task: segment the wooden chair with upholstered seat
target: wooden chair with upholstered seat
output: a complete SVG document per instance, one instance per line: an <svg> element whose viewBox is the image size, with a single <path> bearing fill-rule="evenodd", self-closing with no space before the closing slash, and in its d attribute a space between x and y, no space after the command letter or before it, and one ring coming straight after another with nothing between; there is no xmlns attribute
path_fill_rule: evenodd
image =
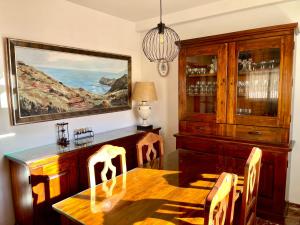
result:
<svg viewBox="0 0 300 225"><path fill-rule="evenodd" d="M98 162L102 162L104 163L104 167L102 171L101 172L101 178L103 182L108 180L106 175L109 168L112 172L112 178L116 177L116 168L112 163L112 159L117 158L115 157L120 156L121 167L122 173L126 173L127 172L126 161L126 155L125 157L126 152L124 148L110 145L104 145L96 152L88 158L88 163L89 183L90 187L94 187L96 185L95 174L95 166Z"/></svg>
<svg viewBox="0 0 300 225"><path fill-rule="evenodd" d="M161 136L157 134L150 132L149 132L136 144L137 154L137 158L138 166L142 166L144 162L143 155L143 147L146 146L147 148L146 154L146 158L147 162L148 162L154 159L157 157L157 152L153 145L156 143L158 143L159 147L159 152L161 157L164 153L164 149L163 140ZM150 157L151 152L153 155L152 159Z"/></svg>
<svg viewBox="0 0 300 225"><path fill-rule="evenodd" d="M223 172L218 179L216 183L208 195L206 199L204 213L204 225L230 225L233 223L234 209L234 202L235 204L234 198L236 191L237 179L237 175Z"/></svg>
<svg viewBox="0 0 300 225"><path fill-rule="evenodd" d="M260 172L262 153L261 149L254 147L251 152L247 160L244 172L244 181L242 199L242 204L240 208L240 225L249 225L256 224L256 211L257 201L259 182Z"/></svg>

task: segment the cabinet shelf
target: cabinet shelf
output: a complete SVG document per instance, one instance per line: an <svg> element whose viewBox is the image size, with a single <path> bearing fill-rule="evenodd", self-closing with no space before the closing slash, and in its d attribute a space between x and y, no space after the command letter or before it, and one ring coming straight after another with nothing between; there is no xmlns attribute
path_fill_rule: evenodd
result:
<svg viewBox="0 0 300 225"><path fill-rule="evenodd" d="M216 97L216 95L209 95L195 94L187 94L188 97Z"/></svg>
<svg viewBox="0 0 300 225"><path fill-rule="evenodd" d="M212 77L217 76L217 73L208 73L204 74L191 74L187 75L187 77L192 78L198 77L196 78L203 77Z"/></svg>

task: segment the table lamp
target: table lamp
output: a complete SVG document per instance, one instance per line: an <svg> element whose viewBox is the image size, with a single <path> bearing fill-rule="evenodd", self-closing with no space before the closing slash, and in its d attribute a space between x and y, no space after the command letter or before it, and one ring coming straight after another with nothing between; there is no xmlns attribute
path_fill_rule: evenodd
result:
<svg viewBox="0 0 300 225"><path fill-rule="evenodd" d="M157 97L154 83L152 82L136 82L135 86L134 87L132 99L138 102L137 110L139 115L142 119L142 123L139 125L137 125L137 129L140 130L148 130L153 128L153 125L149 125L147 121L151 113L151 107L149 103L149 102L158 100L157 99Z"/></svg>

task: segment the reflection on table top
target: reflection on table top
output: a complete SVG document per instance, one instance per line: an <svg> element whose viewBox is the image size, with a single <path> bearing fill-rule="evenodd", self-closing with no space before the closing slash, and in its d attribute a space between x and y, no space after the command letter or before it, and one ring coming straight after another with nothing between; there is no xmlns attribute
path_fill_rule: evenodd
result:
<svg viewBox="0 0 300 225"><path fill-rule="evenodd" d="M181 182L185 178L193 180L205 179L209 179L215 182L218 178L221 173L224 172L232 173L234 170L225 165L224 158L218 155L199 152L189 150L181 149L177 149L177 150L144 164L142 167L145 168L161 169L168 170L180 171ZM238 184L237 191L240 192L242 191L243 180L243 176L245 160L243 160L243 170L239 172L238 177ZM235 174L238 171L234 171Z"/></svg>
<svg viewBox="0 0 300 225"><path fill-rule="evenodd" d="M93 225L98 224L114 225L118 224L122 221L121 225L142 224L203 224L203 209L206 197L218 178L220 172L216 172L213 165L214 159L210 159L201 154L190 152L184 150L180 150L164 156L162 160L157 160L151 164L152 166L159 162L165 169L137 168L95 187L82 192L53 205L54 209L68 218L79 224Z"/></svg>

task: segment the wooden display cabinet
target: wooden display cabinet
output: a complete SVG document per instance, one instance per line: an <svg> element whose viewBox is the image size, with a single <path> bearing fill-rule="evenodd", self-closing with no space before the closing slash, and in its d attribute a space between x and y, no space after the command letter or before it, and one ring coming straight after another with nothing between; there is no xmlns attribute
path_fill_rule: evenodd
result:
<svg viewBox="0 0 300 225"><path fill-rule="evenodd" d="M223 160L223 170L230 171L242 175L245 163L252 147L257 146L261 148L263 153L259 194L258 215L279 220L283 218L285 207L285 190L288 160L288 154L292 149L292 143L290 139L291 101L294 36L297 23L289 24L243 31L182 41L179 59L179 133L175 135L178 148L184 148L218 154Z"/></svg>

